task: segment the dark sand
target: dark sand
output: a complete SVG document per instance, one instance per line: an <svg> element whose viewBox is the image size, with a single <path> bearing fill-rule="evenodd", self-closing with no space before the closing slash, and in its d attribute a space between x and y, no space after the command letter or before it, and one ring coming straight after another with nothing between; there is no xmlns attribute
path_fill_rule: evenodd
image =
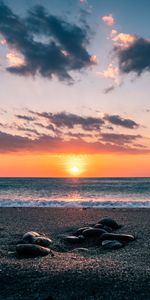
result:
<svg viewBox="0 0 150 300"><path fill-rule="evenodd" d="M34 208L0 208L0 300L86 300L100 299L109 300L123 300L127 299L150 300L150 209L90 209ZM69 233L79 227L98 221L101 217L106 215L113 217L124 226L118 232L128 233L136 235L137 239L122 249L111 251L105 251L98 247L90 247L89 253L78 253L72 250L75 246L68 247L60 241L58 235ZM49 256L37 258L17 258L14 253L16 243L24 233L32 230L42 232L54 240L54 257Z"/></svg>

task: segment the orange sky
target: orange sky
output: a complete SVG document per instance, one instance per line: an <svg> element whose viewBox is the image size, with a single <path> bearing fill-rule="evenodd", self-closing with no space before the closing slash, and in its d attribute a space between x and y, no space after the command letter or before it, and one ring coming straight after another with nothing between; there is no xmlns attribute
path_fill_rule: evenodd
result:
<svg viewBox="0 0 150 300"><path fill-rule="evenodd" d="M150 155L119 155L115 154L79 155L38 155L0 154L0 176L3 177L11 177L11 176L15 177L20 176L24 177L28 176L35 177L62 177L75 176L96 177L121 177L136 176L140 177L145 176L150 176ZM72 173L71 170L75 166L79 169L79 173L77 175Z"/></svg>

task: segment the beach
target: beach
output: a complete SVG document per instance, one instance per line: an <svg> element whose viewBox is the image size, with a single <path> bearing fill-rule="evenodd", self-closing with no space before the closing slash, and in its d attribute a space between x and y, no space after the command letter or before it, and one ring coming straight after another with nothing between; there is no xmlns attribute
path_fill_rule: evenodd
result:
<svg viewBox="0 0 150 300"><path fill-rule="evenodd" d="M36 208L8 208L4 207L0 209L0 300L81 300L90 300L95 299L114 300L119 299L146 300L150 299L150 258L149 254L150 242L149 228L150 212L150 208L119 208L115 209L111 208ZM89 247L89 251L85 252L79 252L75 250L75 245L66 245L61 242L61 235L66 234L70 234L80 227L95 223L105 216L109 216L115 219L118 223L123 225L117 232L132 234L136 236L136 240L127 244L124 248L109 251L97 246ZM52 248L54 256L48 255L43 257L29 258L22 258L15 255L16 244L21 238L24 233L29 231L33 231L42 232L53 240Z"/></svg>

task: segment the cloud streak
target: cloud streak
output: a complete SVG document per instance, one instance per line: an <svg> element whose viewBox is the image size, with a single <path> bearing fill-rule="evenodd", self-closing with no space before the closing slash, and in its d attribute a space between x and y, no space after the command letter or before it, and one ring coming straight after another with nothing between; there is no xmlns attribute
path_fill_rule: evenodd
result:
<svg viewBox="0 0 150 300"><path fill-rule="evenodd" d="M105 116L105 120L106 120L110 123L114 125L120 126L123 127L130 129L137 129L139 126L139 124L138 124L134 121L130 119L124 118L118 115L110 115L106 114Z"/></svg>
<svg viewBox="0 0 150 300"><path fill-rule="evenodd" d="M85 116L64 112L55 113L47 112L28 111L26 114L16 114L12 124L2 124L0 134L0 153L9 153L13 152L30 153L42 153L40 154L49 153L86 153L131 153L146 153L147 149L143 143L143 136L137 133L135 134L129 134L129 130L137 130L140 126L132 119L123 118L122 116L116 115L103 114L101 117ZM113 131L120 127L127 130L124 134Z"/></svg>
<svg viewBox="0 0 150 300"><path fill-rule="evenodd" d="M104 120L100 118L93 117L87 116L85 117L75 114L63 112L57 113L49 113L45 112L41 113L33 112L32 113L39 117L41 117L47 120L51 123L57 127L61 127L62 128L66 127L70 129L72 129L76 126L78 125L82 127L82 129L87 131L96 130L100 130L102 125L104 124Z"/></svg>
<svg viewBox="0 0 150 300"><path fill-rule="evenodd" d="M48 154L52 153L59 154L85 154L108 153L125 153L140 154L150 152L146 149L142 149L139 147L133 147L131 142L140 137L131 135L133 136L118 135L110 136L103 134L101 138L102 141L92 142L88 142L81 139L82 138L71 139L68 141L64 141L63 139L56 137L52 137L48 135L42 135L34 139L31 139L27 137L23 137L18 135L14 135L2 132L0 132L0 153L5 153L21 152L22 154L29 153ZM119 136L119 142L117 142ZM123 141L123 143L120 142Z"/></svg>

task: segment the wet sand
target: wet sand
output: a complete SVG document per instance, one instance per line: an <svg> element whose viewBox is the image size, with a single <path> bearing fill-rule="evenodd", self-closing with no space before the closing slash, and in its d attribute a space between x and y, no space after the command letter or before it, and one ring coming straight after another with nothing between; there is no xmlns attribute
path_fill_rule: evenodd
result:
<svg viewBox="0 0 150 300"><path fill-rule="evenodd" d="M92 300L96 299L113 300L124 300L128 299L133 300L150 300L150 209L100 209L42 208L0 208L0 300ZM60 238L61 234L69 234L79 227L85 226L97 222L102 216L112 216L115 220L124 226L117 232L127 233L136 235L137 239L133 242L120 249L111 251L102 250L102 247L89 245L89 251L85 253L79 253L74 251L75 245L70 246L63 243ZM24 233L31 230L41 232L53 239L53 243L54 257L49 256L34 258L18 258L14 253L16 244Z"/></svg>

